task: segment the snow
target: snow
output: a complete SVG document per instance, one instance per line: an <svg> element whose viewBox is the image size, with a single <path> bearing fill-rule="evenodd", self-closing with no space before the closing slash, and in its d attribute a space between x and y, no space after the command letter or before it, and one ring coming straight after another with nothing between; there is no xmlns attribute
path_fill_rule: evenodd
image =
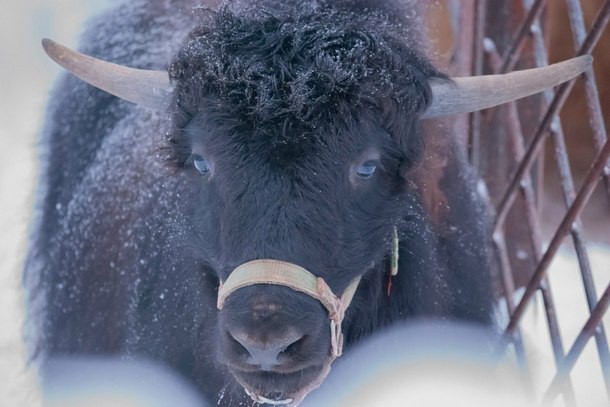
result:
<svg viewBox="0 0 610 407"><path fill-rule="evenodd" d="M558 255L551 266L549 273L549 283L554 296L559 325L566 354L589 317L589 311L581 280L577 259L574 254L565 248ZM538 296L534 304L530 306L522 325L528 360L539 396L547 389L555 372L555 367L544 312L542 297ZM574 368L572 378L577 401L584 406L607 405L608 399L605 390L594 338L590 340ZM593 244L587 247L598 297L610 283L610 246ZM606 333L610 328L610 316L607 312L602 320Z"/></svg>
<svg viewBox="0 0 610 407"><path fill-rule="evenodd" d="M202 407L197 392L167 368L153 362L144 360L124 360L116 358L58 358L46 366L44 376L47 381L42 383L46 397L46 407L112 406L131 407L164 407L168 406L193 407Z"/></svg>

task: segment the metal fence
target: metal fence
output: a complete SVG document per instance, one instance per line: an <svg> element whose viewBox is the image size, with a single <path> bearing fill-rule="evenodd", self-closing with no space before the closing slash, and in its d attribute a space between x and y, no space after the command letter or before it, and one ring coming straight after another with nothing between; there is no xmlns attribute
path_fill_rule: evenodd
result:
<svg viewBox="0 0 610 407"><path fill-rule="evenodd" d="M538 96L460 118L455 125L457 134L469 135L464 141L468 148L470 160L486 182L490 197L490 205L495 216L492 231L494 252L501 289L510 318L504 330L525 373L524 384L532 386L527 377L528 353L520 329L525 311L538 296L542 298L556 370L555 376L543 397L544 402L553 404L560 395L566 405L577 405L571 372L586 344L594 340L600 367L591 367L591 375L603 374L606 395L610 401L610 356L607 336L601 321L610 303L610 285L599 295L592 277L588 250L583 234L582 212L595 189L599 188L605 205L610 209L610 148L606 128L610 121L604 118L600 96L599 81L605 81L602 93L610 101L610 67L609 48L595 50L598 45L610 46L610 0L518 0L495 2L483 0L446 0L442 5L451 24L453 43L448 68L452 75L472 75L508 72L512 70L547 65L550 53L569 57L586 54L597 56L594 67L577 79ZM550 265L562 244L569 240L574 246L589 310L588 319L582 321L582 328L574 343L563 343L554 298L547 277ZM549 178L558 178L565 210L561 222L546 235L549 243L543 245L543 223L540 216L548 203L544 188ZM588 169L575 181L570 165L569 154L575 154L566 144L564 127L567 120L570 129L577 127L583 134L577 135L581 144L589 140L594 157L587 161ZM587 107L570 114L571 105L578 109L579 102L568 99L576 86L584 95L580 104ZM609 217L599 222L610 224ZM610 238L610 227L605 231Z"/></svg>

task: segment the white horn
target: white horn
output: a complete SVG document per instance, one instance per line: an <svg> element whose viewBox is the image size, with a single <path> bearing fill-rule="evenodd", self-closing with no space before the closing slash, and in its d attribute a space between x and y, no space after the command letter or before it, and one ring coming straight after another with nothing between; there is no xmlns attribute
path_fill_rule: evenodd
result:
<svg viewBox="0 0 610 407"><path fill-rule="evenodd" d="M590 55L584 55L572 59L544 67L512 72L506 74L451 78L452 81L437 79L430 79L433 97L432 103L423 115L422 118L433 118L477 111L529 96L553 87L574 78L586 70L591 66L593 59Z"/></svg>
<svg viewBox="0 0 610 407"><path fill-rule="evenodd" d="M65 69L82 80L96 87L122 99L156 110L165 110L169 104L171 89L168 73L164 71L147 70L131 68L108 62L79 53L63 46L49 39L44 38L42 42L43 47L48 56Z"/></svg>

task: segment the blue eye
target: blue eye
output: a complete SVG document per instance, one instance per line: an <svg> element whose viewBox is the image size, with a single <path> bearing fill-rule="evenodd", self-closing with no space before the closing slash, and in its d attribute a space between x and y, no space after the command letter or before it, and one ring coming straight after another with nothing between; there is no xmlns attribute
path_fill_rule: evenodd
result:
<svg viewBox="0 0 610 407"><path fill-rule="evenodd" d="M194 166L200 174L205 175L209 173L210 171L210 166L207 160L206 160L202 157L198 155L193 155L192 157L192 161Z"/></svg>
<svg viewBox="0 0 610 407"><path fill-rule="evenodd" d="M367 179L372 177L372 176L375 172L377 168L377 161L373 160L369 160L364 163L357 168L356 173L360 178Z"/></svg>

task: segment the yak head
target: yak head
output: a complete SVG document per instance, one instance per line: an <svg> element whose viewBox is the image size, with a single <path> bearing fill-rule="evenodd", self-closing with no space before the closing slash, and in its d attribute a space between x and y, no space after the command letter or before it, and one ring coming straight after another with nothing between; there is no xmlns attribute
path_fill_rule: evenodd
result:
<svg viewBox="0 0 610 407"><path fill-rule="evenodd" d="M168 72L146 71L123 67L78 54L45 39L45 48L52 58L84 80L119 97L169 114L168 147L173 165L186 174L190 186L189 201L189 238L206 271L219 285L232 283L230 291L220 299L215 331L218 359L257 402L295 405L312 389L320 384L332 360L340 354L341 321L349 300L340 297L356 288L360 278L388 261L394 231L407 229L410 221L419 215L418 202L405 177L420 155L424 141L416 130L420 118L473 111L537 92L581 73L590 61L577 60L550 73L524 72L492 77L447 79L433 68L421 54L405 43L403 29L374 14L365 16L321 9L278 18L271 11L242 16L225 9L208 14L190 35L171 63ZM302 287L312 282L315 295ZM291 274L297 282L285 282ZM244 267L249 271L235 278Z"/></svg>
<svg viewBox="0 0 610 407"><path fill-rule="evenodd" d="M431 98L430 78L441 76L419 54L366 18L345 13L325 11L280 19L267 13L242 18L224 9L192 33L168 69L174 91L170 105L172 161L192 178L192 236L207 268L223 283L230 284L238 270L255 268L262 276L235 290L219 303L217 342L220 360L257 401L296 403L324 377L333 358L340 354L340 316L333 321L329 316L335 312L299 286L268 281L268 274L280 274L279 280L286 279L290 270L306 270L304 275L328 288L331 303L371 269L386 261L395 226L417 215L404 176L417 160L423 142L416 132L416 122ZM336 313L343 313L346 304L339 304Z"/></svg>

